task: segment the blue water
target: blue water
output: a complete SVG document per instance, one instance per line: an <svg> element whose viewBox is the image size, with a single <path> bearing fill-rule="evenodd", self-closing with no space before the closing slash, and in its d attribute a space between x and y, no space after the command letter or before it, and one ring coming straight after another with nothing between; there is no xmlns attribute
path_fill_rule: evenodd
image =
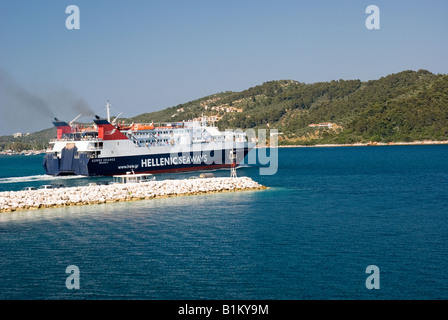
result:
<svg viewBox="0 0 448 320"><path fill-rule="evenodd" d="M320 299L448 299L448 146L387 146L381 147L279 148L279 170L274 176L260 176L258 166L238 168L238 176L248 176L271 188L265 191L213 194L122 203L26 211L0 214L0 299L279 299L283 300ZM41 164L43 156L0 156L0 190L19 190L25 186L61 182L45 178ZM68 290L64 284L68 275L64 272L68 265L77 265L80 271L80 289ZM380 269L380 289L367 290L366 285L366 268L374 264ZM63 179L65 185L87 184L102 178ZM228 170L217 170L214 175L229 176ZM174 178L183 176L167 175L156 178Z"/></svg>

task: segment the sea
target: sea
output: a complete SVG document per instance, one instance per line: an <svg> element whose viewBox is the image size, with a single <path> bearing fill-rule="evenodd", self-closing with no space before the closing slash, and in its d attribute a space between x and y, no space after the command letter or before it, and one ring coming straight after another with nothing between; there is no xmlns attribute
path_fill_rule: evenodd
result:
<svg viewBox="0 0 448 320"><path fill-rule="evenodd" d="M85 300L315 300L443 300L448 298L448 145L409 145L404 146L324 147L278 148L278 171L272 175L260 175L262 164L244 165L237 170L237 176L247 176L270 188L266 190L199 195L116 203L0 213L0 300L78 299ZM0 156L0 191L20 190L25 187L49 184L62 184L66 186L86 185L93 182L110 181L110 177L68 177L58 178L46 176L42 166L43 155ZM196 173L155 175L157 180L186 178L200 174ZM215 170L214 176L230 176L229 170Z"/></svg>

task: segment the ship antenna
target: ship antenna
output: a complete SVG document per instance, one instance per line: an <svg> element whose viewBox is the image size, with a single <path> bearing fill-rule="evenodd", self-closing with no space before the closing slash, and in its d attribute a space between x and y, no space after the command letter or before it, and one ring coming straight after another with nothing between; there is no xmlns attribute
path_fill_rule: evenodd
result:
<svg viewBox="0 0 448 320"><path fill-rule="evenodd" d="M122 112L117 116L116 116L114 120L112 122L113 125L115 125L116 121L122 113Z"/></svg>
<svg viewBox="0 0 448 320"><path fill-rule="evenodd" d="M70 127L81 115L80 113L79 115L69 122Z"/></svg>

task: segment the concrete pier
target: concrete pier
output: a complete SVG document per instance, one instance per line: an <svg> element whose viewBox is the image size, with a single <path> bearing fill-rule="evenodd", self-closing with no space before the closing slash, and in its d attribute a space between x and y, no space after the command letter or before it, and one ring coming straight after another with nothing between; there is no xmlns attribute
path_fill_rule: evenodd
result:
<svg viewBox="0 0 448 320"><path fill-rule="evenodd" d="M246 177L240 177L236 178L208 178L196 179L155 181L136 183L84 186L54 189L46 190L42 189L27 191L18 191L0 192L0 212L9 212L14 211L79 205L98 204L125 201L131 201L176 196L201 194L232 191L257 190L267 189L267 187L261 185L250 178Z"/></svg>

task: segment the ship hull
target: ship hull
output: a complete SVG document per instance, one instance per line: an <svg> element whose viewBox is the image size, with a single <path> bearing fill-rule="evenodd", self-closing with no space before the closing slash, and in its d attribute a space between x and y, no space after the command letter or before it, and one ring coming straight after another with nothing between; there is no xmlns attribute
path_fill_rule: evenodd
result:
<svg viewBox="0 0 448 320"><path fill-rule="evenodd" d="M50 153L44 157L43 165L48 175L60 176L65 175L102 176L109 176L122 174L133 171L135 173L150 173L154 174L172 172L184 172L202 170L207 170L221 168L226 168L232 165L229 155L232 150L236 151L237 155L236 166L246 157L251 148L246 146L241 148L216 150L212 151L188 152L180 154L175 154L167 153L109 157L105 158L88 158L85 154L81 153L77 154L76 148L62 151L61 157L55 157Z"/></svg>

